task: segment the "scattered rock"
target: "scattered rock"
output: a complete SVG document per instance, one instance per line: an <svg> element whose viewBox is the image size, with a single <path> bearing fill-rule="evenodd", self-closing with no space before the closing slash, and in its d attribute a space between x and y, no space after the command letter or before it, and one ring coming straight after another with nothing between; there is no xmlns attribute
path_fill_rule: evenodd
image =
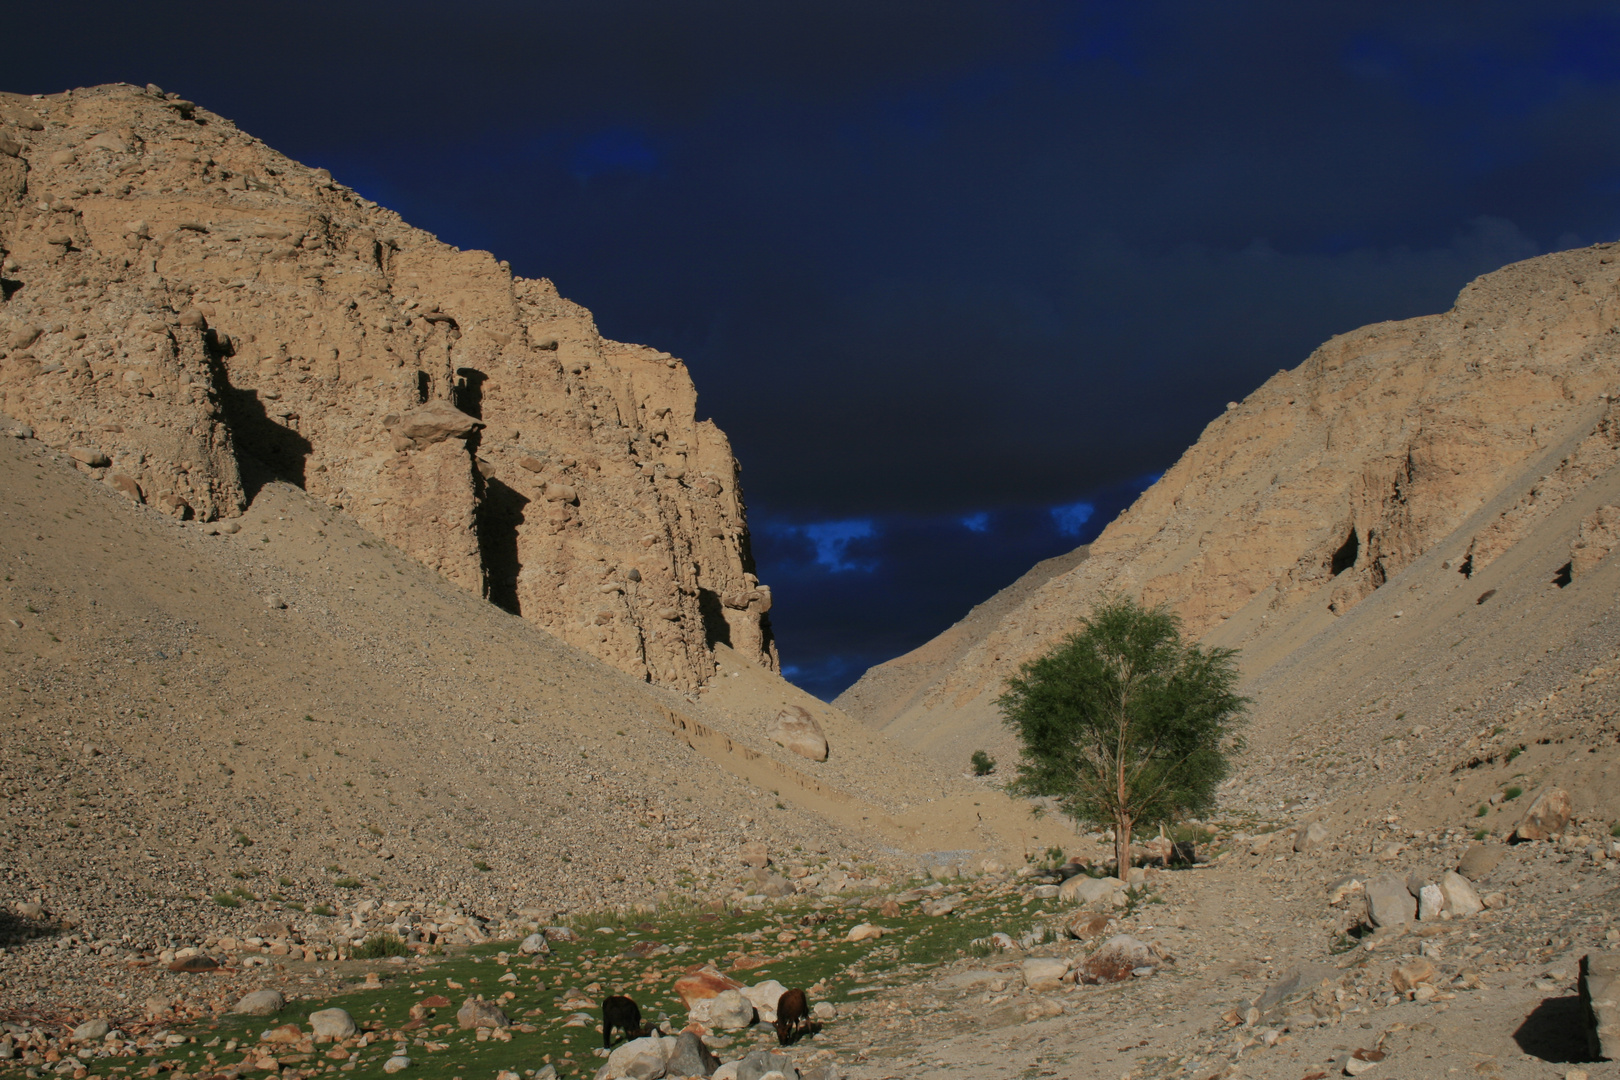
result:
<svg viewBox="0 0 1620 1080"><path fill-rule="evenodd" d="M105 1037L111 1029L110 1023L104 1019L97 1018L86 1021L75 1028L70 1037L75 1042L88 1042L99 1041Z"/></svg>
<svg viewBox="0 0 1620 1080"><path fill-rule="evenodd" d="M1300 824L1296 831L1293 849L1296 853L1304 853L1321 847L1327 842L1329 835L1326 826L1316 820Z"/></svg>
<svg viewBox="0 0 1620 1080"><path fill-rule="evenodd" d="M550 950L546 937L543 933L536 932L528 936L520 943L518 951L524 955L548 954Z"/></svg>
<svg viewBox="0 0 1620 1080"><path fill-rule="evenodd" d="M613 1049L605 1068L605 1076L611 1080L628 1077L634 1080L656 1080L666 1074L666 1060L662 1039L655 1035L631 1040Z"/></svg>
<svg viewBox="0 0 1620 1080"><path fill-rule="evenodd" d="M1514 830L1513 837L1521 841L1535 841L1548 840L1563 834L1573 814L1572 799L1566 791L1556 788L1547 788L1537 794Z"/></svg>
<svg viewBox="0 0 1620 1080"><path fill-rule="evenodd" d="M341 1008L332 1007L311 1013L308 1018L312 1033L316 1039L347 1039L355 1033L356 1026L350 1014Z"/></svg>
<svg viewBox="0 0 1620 1080"><path fill-rule="evenodd" d="M201 973L219 970L220 964L213 958L200 954L178 958L168 965L168 971L179 973Z"/></svg>
<svg viewBox="0 0 1620 1080"><path fill-rule="evenodd" d="M667 1075L681 1077L709 1077L720 1065L719 1059L705 1046L697 1035L691 1032L682 1032L675 1040L674 1047L667 1059L666 1069Z"/></svg>
<svg viewBox="0 0 1620 1080"><path fill-rule="evenodd" d="M846 938L847 942L857 942L879 938L886 932L884 928L868 923L862 922L851 928Z"/></svg>
<svg viewBox="0 0 1620 1080"><path fill-rule="evenodd" d="M231 1010L234 1014L254 1016L268 1016L280 1012L285 1006L285 1000L279 992L271 989L262 989L247 994L238 1000Z"/></svg>
<svg viewBox="0 0 1620 1080"><path fill-rule="evenodd" d="M1464 853L1457 867L1457 872L1472 881L1480 881L1499 865L1507 850L1499 844L1473 843Z"/></svg>
<svg viewBox="0 0 1620 1080"><path fill-rule="evenodd" d="M739 858L743 865L759 868L767 867L770 863L766 844L755 841L743 844L740 850Z"/></svg>
<svg viewBox="0 0 1620 1080"><path fill-rule="evenodd" d="M1025 960L1020 967L1025 984L1031 989L1039 991L1055 989L1071 966L1067 958L1055 957L1036 957Z"/></svg>
<svg viewBox="0 0 1620 1080"><path fill-rule="evenodd" d="M1438 885L1426 883L1420 886L1418 894L1419 907L1418 916L1421 921L1431 921L1439 919L1445 908L1445 897Z"/></svg>
<svg viewBox="0 0 1620 1080"><path fill-rule="evenodd" d="M712 966L706 965L698 970L686 974L675 981L674 989L686 1007L690 1009L699 1001L711 1000L725 991L740 989L741 984L725 975Z"/></svg>
<svg viewBox="0 0 1620 1080"><path fill-rule="evenodd" d="M1369 1072L1385 1059L1386 1055L1382 1050L1374 1050L1356 1049L1347 1058L1343 1070L1346 1075L1353 1076L1358 1076Z"/></svg>
<svg viewBox="0 0 1620 1080"><path fill-rule="evenodd" d="M740 991L754 1007L758 1014L758 1021L766 1023L776 1023L776 1005L787 988L775 979L764 981L755 985L743 987Z"/></svg>
<svg viewBox="0 0 1620 1080"><path fill-rule="evenodd" d="M483 426L483 422L462 412L446 400L434 400L404 414L393 427L394 433L408 440L420 448L452 438L464 437Z"/></svg>
<svg viewBox="0 0 1620 1080"><path fill-rule="evenodd" d="M1065 933L1072 938L1082 940L1090 940L1102 935L1113 920L1110 916L1102 914L1088 914L1082 913L1076 915L1065 924Z"/></svg>
<svg viewBox="0 0 1620 1080"><path fill-rule="evenodd" d="M1438 886L1445 898L1445 910L1455 918L1472 916L1482 910L1484 905L1474 888L1463 875L1455 871L1448 871L1442 878Z"/></svg>
<svg viewBox="0 0 1620 1080"><path fill-rule="evenodd" d="M1384 876L1365 885L1368 921L1376 927L1392 927L1406 925L1417 917L1417 901L1412 895L1403 879L1392 876Z"/></svg>
<svg viewBox="0 0 1620 1080"><path fill-rule="evenodd" d="M1066 880L1057 890L1057 898L1061 901L1072 902L1087 906L1099 903L1106 903L1121 906L1123 896L1124 882L1115 877L1093 878L1083 875L1079 875ZM1121 896L1121 902L1116 903L1115 896Z"/></svg>
<svg viewBox="0 0 1620 1080"><path fill-rule="evenodd" d="M504 1012L493 1003L469 995L456 1014L459 1026L463 1029L484 1028L509 1028L512 1022Z"/></svg>
<svg viewBox="0 0 1620 1080"><path fill-rule="evenodd" d="M1116 982L1129 978L1139 970L1146 969L1150 972L1162 962L1162 958L1153 947L1127 935L1116 935L1103 943L1080 967L1081 979L1089 984Z"/></svg>
<svg viewBox="0 0 1620 1080"><path fill-rule="evenodd" d="M757 1049L750 1052L739 1061L735 1080L762 1080L772 1072L778 1073L790 1080L797 1080L798 1074L791 1062L786 1056L762 1049Z"/></svg>
<svg viewBox="0 0 1620 1080"><path fill-rule="evenodd" d="M768 738L801 756L814 761L826 761L829 755L828 742L819 724L807 710L798 706L787 706L778 713L765 732Z"/></svg>
<svg viewBox="0 0 1620 1080"><path fill-rule="evenodd" d="M722 992L709 1000L706 1021L710 1026L720 1030L743 1030L755 1023L755 1010L753 1005L741 991L733 989Z"/></svg>
<svg viewBox="0 0 1620 1080"><path fill-rule="evenodd" d="M411 1059L403 1054L395 1054L387 1059L382 1066L383 1071L388 1074L393 1074L411 1067Z"/></svg>
<svg viewBox="0 0 1620 1080"><path fill-rule="evenodd" d="M1339 970L1327 964L1307 963L1290 971L1272 984L1253 1002L1251 1007L1259 1012L1256 1019L1279 1011L1289 1004L1304 996L1312 993L1323 984L1336 981L1340 974Z"/></svg>
<svg viewBox="0 0 1620 1080"><path fill-rule="evenodd" d="M1413 990L1420 984L1432 982L1438 974L1438 969L1429 958L1420 956L1397 965L1391 970L1391 982L1396 990L1403 993Z"/></svg>

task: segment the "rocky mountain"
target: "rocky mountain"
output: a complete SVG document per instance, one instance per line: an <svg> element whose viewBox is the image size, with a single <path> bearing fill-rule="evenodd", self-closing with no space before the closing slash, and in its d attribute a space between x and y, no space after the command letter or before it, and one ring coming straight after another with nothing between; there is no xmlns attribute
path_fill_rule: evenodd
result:
<svg viewBox="0 0 1620 1080"><path fill-rule="evenodd" d="M452 248L316 170L286 158L207 109L153 88L112 85L35 98L0 95L0 410L49 445L72 453L94 477L181 520L237 517L268 480L286 480L346 514L428 567L626 672L666 686L692 689L713 678L717 643L773 671L779 666L769 624L770 592L755 576L737 464L723 431L696 416L696 392L683 362L656 349L603 338L587 310L561 297L549 281L518 278L492 253Z"/></svg>
<svg viewBox="0 0 1620 1080"><path fill-rule="evenodd" d="M1349 760L1394 762L1381 743L1419 727L1460 738L1478 710L1532 708L1560 687L1579 687L1602 662L1617 583L1605 555L1614 544L1620 433L1614 395L1620 388L1620 245L1605 244L1517 263L1472 282L1445 314L1369 326L1333 339L1226 410L1169 471L1096 539L1083 562L985 606L997 613L868 672L838 703L955 768L982 746L1005 760L1016 755L993 704L1008 673L1073 629L1099 596L1116 591L1171 605L1194 638L1239 649L1254 708L1252 744L1301 745L1330 731Z"/></svg>

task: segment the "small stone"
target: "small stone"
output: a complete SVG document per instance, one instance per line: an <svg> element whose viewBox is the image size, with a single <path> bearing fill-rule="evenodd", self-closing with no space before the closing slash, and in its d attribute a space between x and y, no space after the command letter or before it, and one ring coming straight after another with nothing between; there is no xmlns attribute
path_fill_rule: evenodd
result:
<svg viewBox="0 0 1620 1080"><path fill-rule="evenodd" d="M1385 1059L1385 1051L1377 1050L1357 1050L1350 1054L1344 1066L1344 1074L1351 1076L1358 1076L1369 1072Z"/></svg>
<svg viewBox="0 0 1620 1080"><path fill-rule="evenodd" d="M1115 877L1093 878L1083 875L1078 875L1068 879L1058 888L1057 897L1060 901L1076 903L1085 906L1101 903L1106 904L1111 902L1114 894L1124 889L1124 882Z"/></svg>
<svg viewBox="0 0 1620 1080"><path fill-rule="evenodd" d="M764 1080L773 1071L785 1077L797 1077L797 1073L790 1060L786 1056L762 1049L757 1049L750 1052L739 1061L736 1076L737 1080Z"/></svg>
<svg viewBox="0 0 1620 1080"><path fill-rule="evenodd" d="M650 1036L631 1040L613 1049L605 1067L605 1076L610 1080L619 1080L626 1077L636 1080L656 1080L666 1074L666 1058L661 1037Z"/></svg>
<svg viewBox="0 0 1620 1080"><path fill-rule="evenodd" d="M709 1002L706 1022L712 1027L719 1030L742 1030L751 1026L755 1021L755 1010L753 1005L740 990L732 989L718 994Z"/></svg>
<svg viewBox="0 0 1620 1080"><path fill-rule="evenodd" d="M676 1037L674 1046L667 1059L666 1071L668 1075L680 1077L709 1077L720 1065L719 1059L706 1047L695 1033L686 1030Z"/></svg>
<svg viewBox="0 0 1620 1080"><path fill-rule="evenodd" d="M401 1054L395 1054L387 1059L382 1066L383 1071L388 1074L393 1074L411 1067L411 1060L408 1056Z"/></svg>
<svg viewBox="0 0 1620 1080"><path fill-rule="evenodd" d="M1365 886L1368 919L1375 927L1390 927L1404 925L1414 920L1417 914L1417 902L1408 889L1405 881L1398 877L1386 876L1374 880Z"/></svg>
<svg viewBox="0 0 1620 1080"><path fill-rule="evenodd" d="M1142 968L1157 968L1162 958L1153 947L1127 935L1116 935L1103 943L1080 967L1081 978L1084 982L1092 984L1123 981L1133 976L1136 970Z"/></svg>
<svg viewBox="0 0 1620 1080"><path fill-rule="evenodd" d="M1445 898L1445 909L1454 918L1467 917L1478 913L1484 906L1477 893L1467 879L1457 871L1448 871L1441 879L1439 886Z"/></svg>
<svg viewBox="0 0 1620 1080"><path fill-rule="evenodd" d="M179 957L169 964L167 971L179 973L201 973L215 971L220 967L219 963L212 958L201 954L195 954L189 956Z"/></svg>
<svg viewBox="0 0 1620 1080"><path fill-rule="evenodd" d="M550 949L544 934L539 932L528 935L520 944L518 951L524 955L536 955L549 953Z"/></svg>
<svg viewBox="0 0 1620 1080"><path fill-rule="evenodd" d="M1436 966L1429 958L1420 956L1395 966L1391 972L1391 982L1396 990L1403 993L1413 990L1420 984L1431 982L1439 972Z"/></svg>
<svg viewBox="0 0 1620 1080"><path fill-rule="evenodd" d="M104 453L97 449L81 447L73 447L68 451L71 457L92 468L102 468L111 465L110 458Z"/></svg>
<svg viewBox="0 0 1620 1080"><path fill-rule="evenodd" d="M1426 922L1439 919L1445 908L1445 897L1440 887L1434 884L1425 884L1420 887L1419 894L1419 919Z"/></svg>
<svg viewBox="0 0 1620 1080"><path fill-rule="evenodd" d="M689 1010L699 1001L709 1001L725 991L740 989L741 984L725 975L710 965L706 965L693 972L690 972L675 981L674 987L677 994Z"/></svg>
<svg viewBox="0 0 1620 1080"><path fill-rule="evenodd" d="M1033 990L1048 990L1055 989L1069 969L1069 962L1066 958L1054 957L1034 957L1024 961L1021 966L1021 972L1026 986Z"/></svg>
<svg viewBox="0 0 1620 1080"><path fill-rule="evenodd" d="M867 923L859 923L850 930L846 938L847 942L857 942L879 938L885 932L883 928Z"/></svg>
<svg viewBox="0 0 1620 1080"><path fill-rule="evenodd" d="M343 1009L334 1007L317 1011L308 1015L308 1020L315 1039L347 1039L355 1033L356 1026L350 1014Z"/></svg>
<svg viewBox="0 0 1620 1080"><path fill-rule="evenodd" d="M1458 873L1475 882L1479 881L1490 873L1500 862L1506 853L1505 846L1498 844L1474 843L1463 854L1456 869Z"/></svg>
<svg viewBox="0 0 1620 1080"><path fill-rule="evenodd" d="M235 1015L268 1016L280 1012L285 1006L285 1000L279 992L271 989L263 989L245 994L231 1009Z"/></svg>
<svg viewBox="0 0 1620 1080"><path fill-rule="evenodd" d="M111 1029L110 1023L104 1019L97 1018L89 1020L77 1026L72 1033L71 1037L73 1041L78 1042L98 1041L104 1038Z"/></svg>
<svg viewBox="0 0 1620 1080"><path fill-rule="evenodd" d="M1316 821L1311 821L1300 825L1296 831L1293 849L1296 853L1304 853L1321 847L1327 842L1329 835L1326 826Z"/></svg>
<svg viewBox="0 0 1620 1080"><path fill-rule="evenodd" d="M457 1012L457 1021L462 1029L485 1028L509 1028L512 1023L508 1016L493 1003L469 996Z"/></svg>
<svg viewBox="0 0 1620 1080"><path fill-rule="evenodd" d="M828 1002L822 1001L815 1004L812 1009L812 1013L815 1018L819 1020L828 1021L836 1018L837 1012L836 1007Z"/></svg>

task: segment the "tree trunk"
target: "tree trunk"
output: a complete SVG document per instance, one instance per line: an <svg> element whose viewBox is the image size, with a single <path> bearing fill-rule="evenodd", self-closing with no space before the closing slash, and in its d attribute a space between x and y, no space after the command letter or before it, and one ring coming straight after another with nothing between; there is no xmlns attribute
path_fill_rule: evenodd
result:
<svg viewBox="0 0 1620 1080"><path fill-rule="evenodd" d="M1124 813L1117 813L1115 822L1116 873L1120 880L1128 883L1129 879L1132 819Z"/></svg>

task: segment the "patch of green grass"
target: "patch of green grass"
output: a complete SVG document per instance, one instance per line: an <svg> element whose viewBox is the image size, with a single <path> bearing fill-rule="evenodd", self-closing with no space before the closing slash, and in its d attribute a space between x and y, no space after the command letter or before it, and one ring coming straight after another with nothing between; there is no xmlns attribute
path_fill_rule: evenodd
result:
<svg viewBox="0 0 1620 1080"><path fill-rule="evenodd" d="M482 872L490 872L491 867L488 863L481 859L473 861L473 866L478 870Z"/></svg>
<svg viewBox="0 0 1620 1080"><path fill-rule="evenodd" d="M1490 834L1488 829L1477 829L1473 834L1473 839L1476 841L1484 841Z"/></svg>
<svg viewBox="0 0 1620 1080"><path fill-rule="evenodd" d="M1489 809L1486 804L1481 804L1476 811L1476 817L1483 817L1488 815Z"/></svg>
<svg viewBox="0 0 1620 1080"><path fill-rule="evenodd" d="M1524 748L1521 746L1510 748L1505 757L1505 763L1511 763L1522 753Z"/></svg>
<svg viewBox="0 0 1620 1080"><path fill-rule="evenodd" d="M407 945L396 935L379 933L369 937L359 946L355 948L352 955L356 959L379 959L396 956L409 956L411 952Z"/></svg>
<svg viewBox="0 0 1620 1080"><path fill-rule="evenodd" d="M1505 801L1509 801L1520 797L1523 793L1523 789L1516 785L1507 788L1503 793Z"/></svg>
<svg viewBox="0 0 1620 1080"><path fill-rule="evenodd" d="M230 893L226 892L221 892L216 894L212 897L213 901L219 906L227 908L238 908L241 904L241 900Z"/></svg>
<svg viewBox="0 0 1620 1080"><path fill-rule="evenodd" d="M1620 823L1617 823L1611 827L1610 836L1620 838Z"/></svg>
<svg viewBox="0 0 1620 1080"><path fill-rule="evenodd" d="M355 877L346 875L335 880L332 884L336 887L346 889L355 889L361 887L361 882Z"/></svg>
<svg viewBox="0 0 1620 1080"><path fill-rule="evenodd" d="M311 913L320 916L331 916L334 912L330 905L322 903L315 905L309 909Z"/></svg>
<svg viewBox="0 0 1620 1080"><path fill-rule="evenodd" d="M294 883L293 879L285 876L280 876L277 880L277 884L283 887L292 887Z"/></svg>

